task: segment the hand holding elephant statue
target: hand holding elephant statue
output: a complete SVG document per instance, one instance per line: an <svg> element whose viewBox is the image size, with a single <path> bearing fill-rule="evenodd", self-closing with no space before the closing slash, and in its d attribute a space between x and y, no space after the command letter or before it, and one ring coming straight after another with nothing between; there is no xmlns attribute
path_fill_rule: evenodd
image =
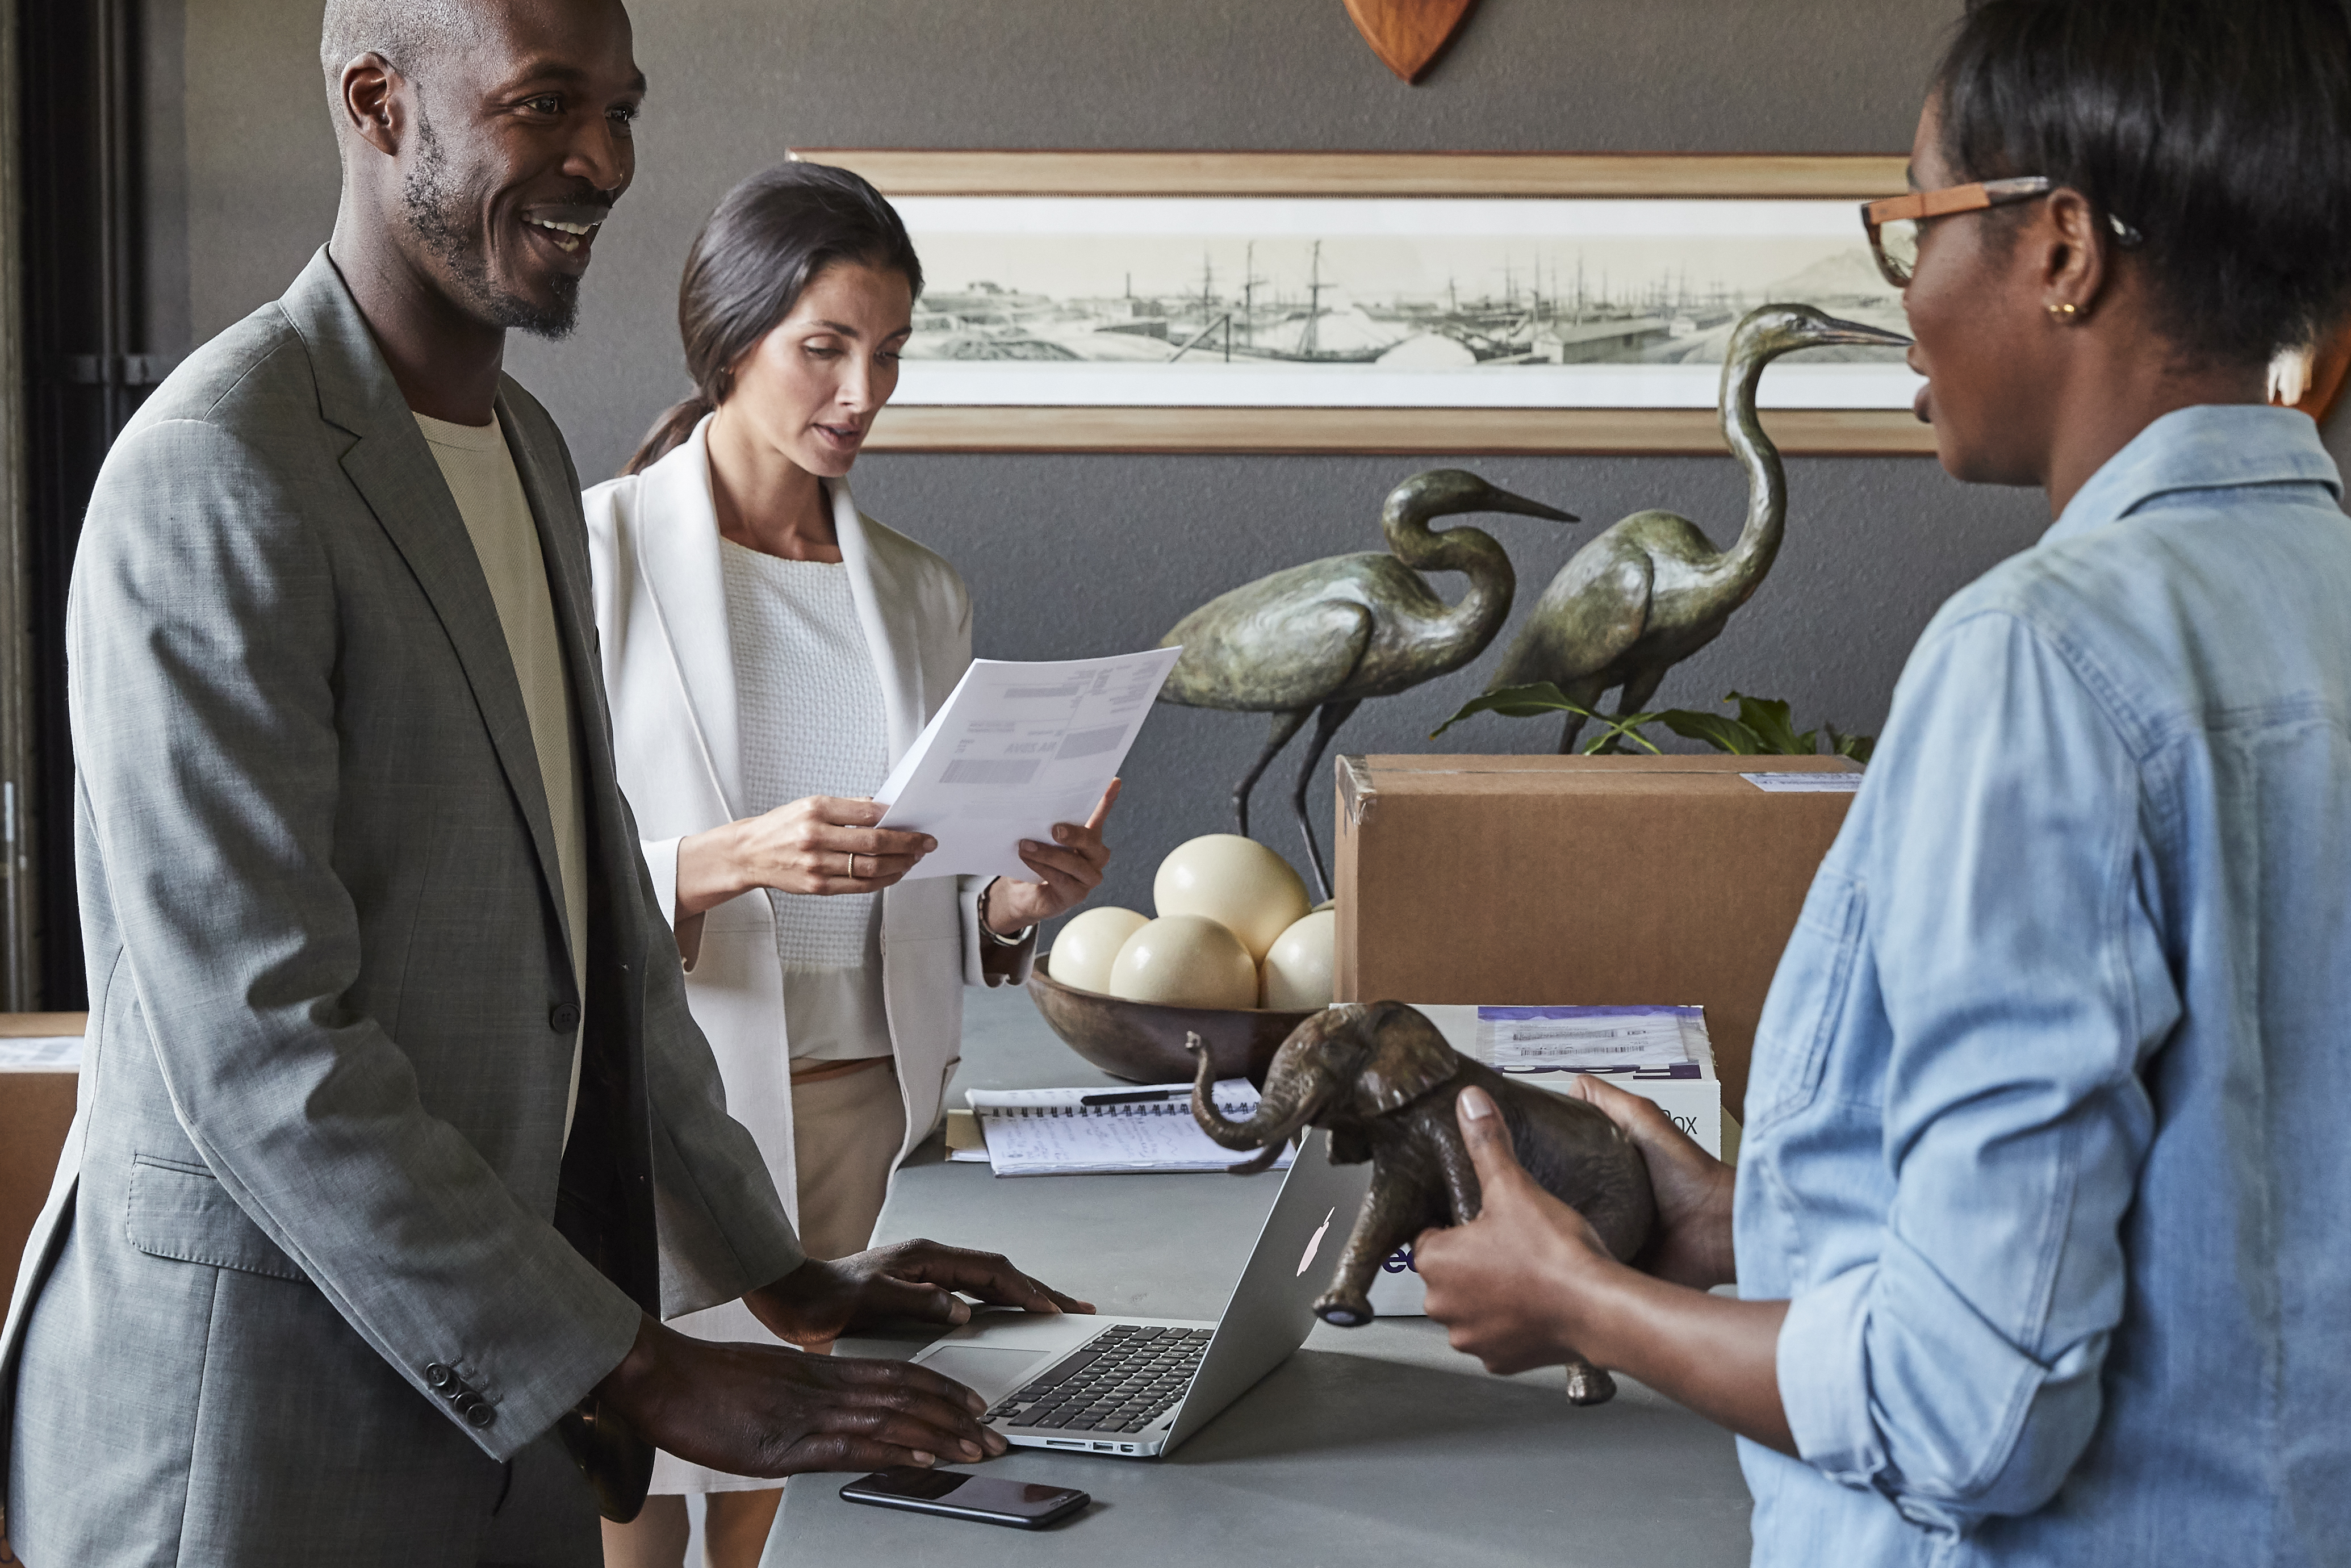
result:
<svg viewBox="0 0 2351 1568"><path fill-rule="evenodd" d="M1263 1151L1233 1171L1248 1175L1269 1168L1289 1139L1309 1125L1327 1129L1333 1163L1373 1162L1374 1176L1330 1288L1314 1306L1319 1315L1337 1326L1360 1326L1374 1318L1367 1291L1383 1261L1426 1228L1468 1222L1481 1209L1479 1181L1456 1120L1455 1102L1462 1088L1476 1083L1498 1103L1521 1163L1539 1186L1580 1212L1618 1260L1630 1260L1648 1243L1656 1217L1644 1157L1605 1113L1581 1101L1510 1080L1454 1050L1425 1015L1397 1001L1332 1007L1308 1019L1282 1043L1269 1067L1259 1111L1244 1122L1225 1118L1213 1103L1214 1068L1196 1034L1187 1043L1199 1063L1191 1108L1204 1133L1224 1148ZM1567 1364L1569 1397L1579 1405L1604 1403L1615 1390L1606 1371L1577 1359Z"/></svg>

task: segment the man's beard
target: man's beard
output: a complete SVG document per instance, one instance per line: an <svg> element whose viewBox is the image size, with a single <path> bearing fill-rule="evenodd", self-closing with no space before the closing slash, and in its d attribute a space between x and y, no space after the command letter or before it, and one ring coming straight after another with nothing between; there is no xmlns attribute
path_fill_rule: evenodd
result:
<svg viewBox="0 0 2351 1568"><path fill-rule="evenodd" d="M431 126L419 112L417 159L404 183L403 199L411 225L429 252L442 262L465 305L479 319L491 325L558 340L569 335L577 323L579 277L559 272L551 277L552 302L543 305L498 287L490 275L486 237L478 227L476 205L450 183L445 153Z"/></svg>

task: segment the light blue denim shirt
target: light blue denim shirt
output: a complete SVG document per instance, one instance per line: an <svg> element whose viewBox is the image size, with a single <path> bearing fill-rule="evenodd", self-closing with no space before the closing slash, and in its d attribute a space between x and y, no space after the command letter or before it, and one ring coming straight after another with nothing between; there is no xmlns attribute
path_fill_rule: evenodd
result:
<svg viewBox="0 0 2351 1568"><path fill-rule="evenodd" d="M1755 1044L1735 1215L1741 1294L1792 1301L1777 1349L1778 1381L1802 1463L1743 1441L1759 1564L2293 1563L2351 1561L2351 538L2336 471L2307 417L2278 409L2210 406L2179 411L2152 424L2093 477L2042 540L1953 598L1928 626L1904 673L1877 753L1781 963Z"/></svg>

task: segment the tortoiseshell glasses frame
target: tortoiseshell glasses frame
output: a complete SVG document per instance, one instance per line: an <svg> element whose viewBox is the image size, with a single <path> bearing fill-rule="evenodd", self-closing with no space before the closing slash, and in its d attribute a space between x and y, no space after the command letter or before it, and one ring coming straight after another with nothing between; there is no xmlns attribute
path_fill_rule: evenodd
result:
<svg viewBox="0 0 2351 1568"><path fill-rule="evenodd" d="M1977 211L2045 196L2059 187L2051 178L2037 175L2012 177L1969 183L1864 203L1859 209L1876 265L1886 280L1896 288L1907 288L1914 274L1920 234L1926 220ZM2107 220L2119 244L2127 247L2142 243L2139 232L2111 214Z"/></svg>

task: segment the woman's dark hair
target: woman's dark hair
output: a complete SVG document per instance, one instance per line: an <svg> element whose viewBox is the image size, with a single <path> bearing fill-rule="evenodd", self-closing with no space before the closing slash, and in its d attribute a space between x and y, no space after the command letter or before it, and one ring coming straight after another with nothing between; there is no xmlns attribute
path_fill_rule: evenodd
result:
<svg viewBox="0 0 2351 1568"><path fill-rule="evenodd" d="M2351 24L2343 0L1974 0L1936 76L1944 155L1965 180L2043 174L2145 236L2130 255L2144 267L2168 323L2166 336L2191 359L2210 363L2261 362L2280 348L2308 343L2335 325L2351 303Z"/></svg>
<svg viewBox="0 0 2351 1568"><path fill-rule="evenodd" d="M688 255L679 292L679 320L686 363L696 391L657 418L623 472L638 473L686 440L697 422L731 394L735 368L747 351L789 314L808 285L827 267L845 260L902 274L917 298L924 285L920 263L904 224L889 203L866 180L844 169L807 162L788 162L751 176L728 192L698 234Z"/></svg>

